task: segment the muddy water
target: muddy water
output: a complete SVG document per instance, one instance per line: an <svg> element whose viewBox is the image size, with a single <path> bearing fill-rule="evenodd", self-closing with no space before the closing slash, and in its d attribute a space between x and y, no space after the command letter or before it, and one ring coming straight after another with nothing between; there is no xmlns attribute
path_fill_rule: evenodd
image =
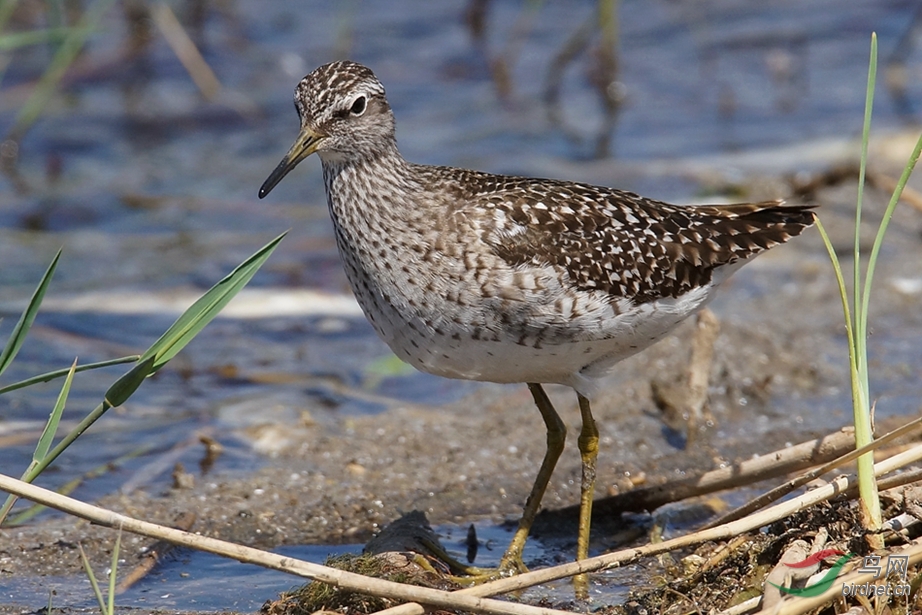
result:
<svg viewBox="0 0 922 615"><path fill-rule="evenodd" d="M690 201L707 192L756 199L788 196L787 175L817 171L853 158L863 105L869 32L879 32L883 74L905 77L906 89L879 87L874 130L891 136L920 118L922 55L912 31L912 2L810 2L621 3L618 93L624 99L606 159L591 158L602 118L586 54L563 74L560 127L550 123L541 98L550 61L595 8L498 2L492 5L479 43L464 25L462 5L401 3L382 5L246 2L208 12L200 44L225 89L213 103L204 101L159 34L144 57L132 61L123 54L125 23L118 10L110 14L67 85L19 146L18 180L0 176L0 340L5 338L55 250L65 248L61 266L32 334L0 385L63 366L142 352L194 298L264 243L287 228L291 233L244 294L162 373L144 385L124 408L109 413L38 482L51 488L117 460L73 495L165 523L183 509L199 512L201 529L263 546L356 543L403 511L421 507L444 530L515 517L540 459L543 434L525 389L444 380L411 371L394 361L350 300L331 236L317 160L305 162L262 203L255 191L296 135L291 89L304 73L333 58L349 57L371 65L388 88L403 153L412 160L615 185L668 200ZM722 321L710 403L718 423L695 449L686 452L664 426L648 394L650 379L676 377L688 352L688 327L617 369L595 408L603 430L602 492L624 486L626 473L661 480L839 428L849 417L838 299L822 246L814 233L761 258L738 274L713 304ZM915 413L920 395L920 213L899 210L881 258L873 306L872 379L880 418ZM13 536L21 550L0 551L3 599L37 608L49 587L83 589L72 551L46 545L85 537L95 541L101 566L112 536L80 528L53 512ZM24 468L58 389L51 383L0 397L0 468L15 475ZM137 590L172 595L164 608L251 609L270 594L243 604L229 591L210 597L176 573ZM47 63L50 50L40 48L14 55L0 89L0 129L10 126L26 87ZM77 376L64 419L67 428L89 411L123 370L117 367ZM853 188L843 185L819 193L824 219L838 246L849 247ZM579 460L568 449L545 502L550 508L574 503ZM879 170L896 177L905 146L893 135L874 149ZM531 556L536 564L570 556L569 534L560 534ZM201 435L219 441L225 452L211 468L202 468ZM179 560L206 580L231 575L191 556ZM176 462L195 477L193 489L170 489ZM571 394L552 391L568 423L578 428ZM508 68L508 86L500 90L490 71L502 59ZM869 194L869 222L875 222L884 196ZM28 573L52 575L27 585L14 580ZM83 604L90 597L68 594L62 606ZM618 602L616 583L598 598ZM614 538L602 535L594 550L612 547Z"/></svg>

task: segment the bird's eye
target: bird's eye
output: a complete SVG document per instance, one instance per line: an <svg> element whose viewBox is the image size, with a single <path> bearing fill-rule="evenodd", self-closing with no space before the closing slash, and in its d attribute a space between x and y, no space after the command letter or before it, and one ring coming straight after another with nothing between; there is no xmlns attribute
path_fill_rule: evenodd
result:
<svg viewBox="0 0 922 615"><path fill-rule="evenodd" d="M350 109L350 113L354 116L361 116L365 112L366 108L366 96L359 96L353 103Z"/></svg>

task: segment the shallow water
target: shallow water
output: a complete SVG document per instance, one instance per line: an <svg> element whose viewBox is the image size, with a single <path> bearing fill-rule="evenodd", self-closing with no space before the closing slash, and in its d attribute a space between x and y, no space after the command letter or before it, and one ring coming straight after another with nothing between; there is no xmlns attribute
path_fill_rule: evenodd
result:
<svg viewBox="0 0 922 615"><path fill-rule="evenodd" d="M117 603L121 608L186 609L200 611L233 609L242 612L256 612L269 597L297 586L300 579L287 574L237 562L206 553L183 551L169 556L141 583L118 595ZM54 589L54 604L65 604L75 609L93 609L96 604L87 578L59 577L40 579L19 579L4 588L4 594L19 601L39 603L46 599L49 588ZM280 548L275 553L321 564L328 555L361 552L361 545L346 546L312 546ZM131 562L122 561L121 566L130 566Z"/></svg>
<svg viewBox="0 0 922 615"><path fill-rule="evenodd" d="M779 176L823 168L836 161L860 129L869 34L878 31L883 75L905 74L905 91L879 86L874 130L895 130L919 120L922 97L922 60L915 2L904 1L737 2L621 2L618 89L625 95L606 160L590 160L601 116L585 55L564 74L561 100L565 122L578 138L549 123L541 98L549 63L570 35L593 14L595 5L492 3L484 45L473 44L463 22L463 4L401 2L384 5L289 3L277 0L210 9L201 49L225 88L216 102L204 103L181 65L158 36L143 61L129 62L120 52L125 25L118 11L111 12L68 85L19 145L20 184L0 175L0 339L5 339L53 253L63 245L64 256L34 331L0 385L52 369L141 352L169 326L181 308L279 232L292 231L250 286L266 293L242 296L164 371L142 387L123 410L112 411L74 446L41 484L53 487L118 458L118 467L82 484L73 495L90 501L115 491L165 490L175 461L194 469L200 458L197 435L218 439L227 450L210 472L225 478L265 465L267 451L253 444L251 426L266 422L298 422L306 412L319 428L333 430L350 416L380 415L384 421L395 408L410 403L437 405L461 401L484 386L420 375L395 363L348 297L326 214L318 161L308 160L260 203L255 192L293 140L297 125L291 102L292 87L304 73L331 59L347 56L370 65L385 84L398 121L398 140L407 159L513 173L565 177L628 188L659 198L682 201L726 187L747 186L755 175ZM889 282L919 278L905 259L880 275L882 305L873 343L873 389L882 391L878 416L910 414L918 409L922 363L918 294L893 292ZM812 430L833 430L848 420L847 389L831 381L844 347L833 311L818 314L802 310L824 336L818 359L821 385L811 392L774 390L766 410ZM790 285L790 256L752 266L715 303L715 310L730 323L781 323L788 320L770 307L777 296L800 297L797 307L809 306L806 289ZM0 466L15 474L24 468L59 387L53 382L0 397ZM50 50L40 48L14 55L0 90L0 132L10 126L24 89L46 65ZM89 411L124 369L116 367L77 376L64 419L68 427ZM773 426L738 415L722 423L719 438L746 438ZM917 254L918 240L909 216L884 259ZM156 604L176 608L254 608L269 595L243 606L210 602L193 590L188 599ZM503 57L510 68L511 93L500 98L488 66ZM811 249L806 264L821 268L822 250ZM232 574L215 569L206 579Z"/></svg>

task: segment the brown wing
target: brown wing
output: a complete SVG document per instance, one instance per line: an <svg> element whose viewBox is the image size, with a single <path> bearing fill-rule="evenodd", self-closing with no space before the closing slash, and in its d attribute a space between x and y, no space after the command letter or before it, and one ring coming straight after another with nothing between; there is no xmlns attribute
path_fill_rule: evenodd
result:
<svg viewBox="0 0 922 615"><path fill-rule="evenodd" d="M488 207L496 211L491 243L496 254L513 265L553 265L565 269L576 287L583 290L600 290L616 298L629 298L641 304L666 296L677 297L710 281L716 269L753 256L798 235L815 221L810 205L785 205L780 201L745 204L682 207L651 200L632 193L547 180L509 179L507 189L489 197Z"/></svg>

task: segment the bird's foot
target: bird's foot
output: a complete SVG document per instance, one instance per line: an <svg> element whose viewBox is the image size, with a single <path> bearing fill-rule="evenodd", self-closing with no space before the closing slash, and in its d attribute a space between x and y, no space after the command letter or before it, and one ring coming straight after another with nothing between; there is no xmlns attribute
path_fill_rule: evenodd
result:
<svg viewBox="0 0 922 615"><path fill-rule="evenodd" d="M457 571L460 575L451 577L452 580L461 585L470 586L482 584L501 578L509 577L528 572L520 554L507 552L503 557L496 568L486 568L460 565ZM451 570L455 571L454 565Z"/></svg>
<svg viewBox="0 0 922 615"><path fill-rule="evenodd" d="M463 586L470 586L477 585L497 579L529 572L522 559L521 553L511 549L506 552L496 568L472 566L461 562L452 556L436 541L423 539L422 544L433 560L439 562L448 569L449 574L440 573L451 581ZM423 566L435 572L439 572L430 566Z"/></svg>

